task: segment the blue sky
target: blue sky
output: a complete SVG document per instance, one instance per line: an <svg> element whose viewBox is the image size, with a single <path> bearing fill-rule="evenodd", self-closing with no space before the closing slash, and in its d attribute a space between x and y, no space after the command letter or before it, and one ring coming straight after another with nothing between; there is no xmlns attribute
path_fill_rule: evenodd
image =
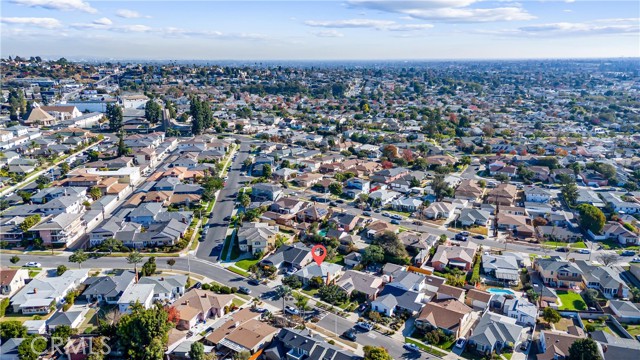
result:
<svg viewBox="0 0 640 360"><path fill-rule="evenodd" d="M169 60L202 59L276 60L283 59L488 59L531 58L640 57L640 1L550 0L538 1L429 0L419 1L390 0L296 1L137 1L47 0L2 0L0 23L1 56L9 55L80 58L87 57L117 59L165 59Z"/></svg>

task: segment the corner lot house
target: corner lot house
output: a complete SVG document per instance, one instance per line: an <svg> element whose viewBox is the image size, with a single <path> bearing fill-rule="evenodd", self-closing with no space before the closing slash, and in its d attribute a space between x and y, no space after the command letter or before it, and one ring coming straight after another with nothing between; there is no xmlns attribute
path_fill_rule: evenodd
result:
<svg viewBox="0 0 640 360"><path fill-rule="evenodd" d="M2 295L11 296L25 285L25 280L29 278L28 274L28 270L24 269L18 269L0 268L0 294Z"/></svg>
<svg viewBox="0 0 640 360"><path fill-rule="evenodd" d="M11 305L15 313L32 314L46 314L50 312L49 307L53 302L58 303L66 296L68 292L79 286L88 276L89 270L80 269L78 270L67 270L64 274L54 277L47 277L34 279L14 295L11 299Z"/></svg>

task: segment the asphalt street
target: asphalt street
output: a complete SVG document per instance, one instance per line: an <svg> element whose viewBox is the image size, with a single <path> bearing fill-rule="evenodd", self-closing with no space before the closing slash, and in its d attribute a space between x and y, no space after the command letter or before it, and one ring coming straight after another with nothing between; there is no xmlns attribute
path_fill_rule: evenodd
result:
<svg viewBox="0 0 640 360"><path fill-rule="evenodd" d="M242 169L244 160L249 156L251 141L247 140L243 138L239 138L241 142L240 148L236 153L236 159L232 163L229 169L225 188L221 189L213 209L211 218L208 220L209 228L206 238L200 244L197 251L196 256L201 259L205 259L211 261L218 261L226 235L229 224L229 221L224 219L232 214L238 190L244 186L247 180L242 175Z"/></svg>

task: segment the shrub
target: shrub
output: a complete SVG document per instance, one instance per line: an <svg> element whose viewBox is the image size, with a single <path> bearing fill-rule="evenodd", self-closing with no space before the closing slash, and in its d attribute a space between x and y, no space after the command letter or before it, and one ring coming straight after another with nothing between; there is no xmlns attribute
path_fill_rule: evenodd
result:
<svg viewBox="0 0 640 360"><path fill-rule="evenodd" d="M0 317L1 317L5 316L6 310L9 306L10 305L10 301L9 298L5 298L0 301Z"/></svg>
<svg viewBox="0 0 640 360"><path fill-rule="evenodd" d="M64 265L59 265L56 270L57 277L63 274L67 271L67 267Z"/></svg>

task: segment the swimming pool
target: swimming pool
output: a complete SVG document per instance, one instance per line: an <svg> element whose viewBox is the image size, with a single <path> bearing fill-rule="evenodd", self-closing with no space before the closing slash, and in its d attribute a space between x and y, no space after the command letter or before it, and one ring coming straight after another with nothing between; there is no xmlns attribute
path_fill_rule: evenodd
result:
<svg viewBox="0 0 640 360"><path fill-rule="evenodd" d="M515 294L512 290L499 288L488 288L487 291L494 294L511 295L515 295Z"/></svg>

